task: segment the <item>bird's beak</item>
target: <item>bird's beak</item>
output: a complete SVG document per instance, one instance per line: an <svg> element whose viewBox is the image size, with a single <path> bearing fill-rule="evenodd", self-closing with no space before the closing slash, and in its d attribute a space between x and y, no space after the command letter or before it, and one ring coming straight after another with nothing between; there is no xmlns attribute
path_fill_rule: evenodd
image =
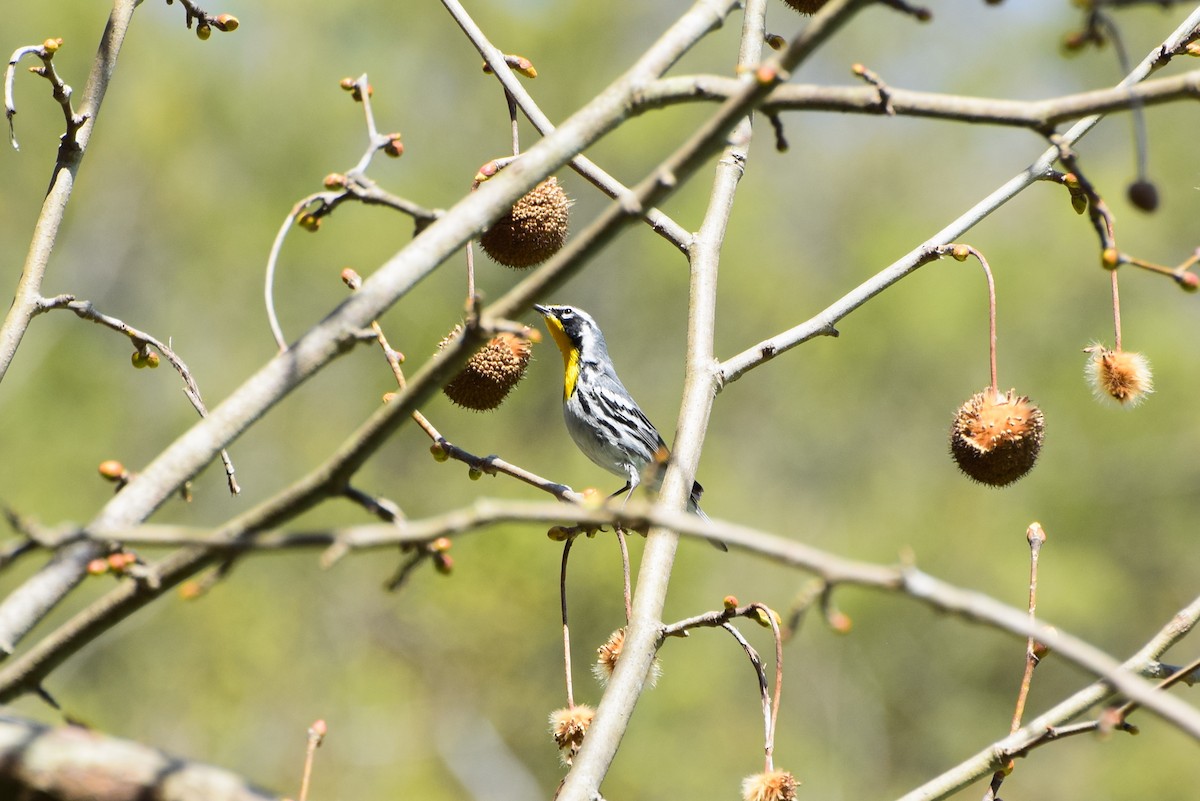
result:
<svg viewBox="0 0 1200 801"><path fill-rule="evenodd" d="M547 317L551 316L550 308L539 304L533 304L533 308L541 314Z"/></svg>

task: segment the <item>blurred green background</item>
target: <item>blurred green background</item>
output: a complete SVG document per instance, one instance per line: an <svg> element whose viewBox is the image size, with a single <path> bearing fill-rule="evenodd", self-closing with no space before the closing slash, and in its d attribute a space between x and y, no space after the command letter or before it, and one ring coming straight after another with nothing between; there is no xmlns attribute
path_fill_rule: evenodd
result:
<svg viewBox="0 0 1200 801"><path fill-rule="evenodd" d="M964 237L989 257L999 286L1000 382L1031 396L1047 414L1047 445L1033 474L1000 492L962 478L947 455L946 432L956 406L987 383L985 283L975 263L932 263L842 322L840 339L819 339L751 373L718 396L700 469L708 512L857 558L892 563L910 552L924 570L1023 608L1027 586L1026 525L1045 525L1039 608L1045 618L1120 657L1138 647L1200 589L1196 533L1200 302L1161 277L1129 272L1122 281L1125 345L1151 358L1158 392L1133 412L1097 403L1083 380L1084 346L1113 338L1107 286L1092 230L1058 187L1029 189ZM325 717L331 732L316 766L313 799L549 797L562 774L545 718L564 702L557 589L560 552L539 527L512 526L460 539L451 578L423 570L397 595L381 590L398 557L354 556L323 572L314 552L249 558L204 599L163 599L69 661L46 685L72 715L106 731L229 768L282 793L297 792L306 726ZM242 28L202 42L184 28L181 8L149 0L137 12L46 279L45 293L70 292L174 344L214 406L274 352L263 310L261 283L269 245L291 204L358 160L365 143L361 112L336 85L343 76L370 74L380 128L404 133L405 157L376 160L370 173L388 189L430 207L448 207L467 190L476 167L509 147L503 96L438 3L226 1ZM785 117L791 152L779 154L761 118L722 259L717 354L724 358L809 317L934 233L1037 156L1044 144L1029 132L901 119L794 113ZM845 637L810 619L789 647L776 763L797 773L804 798L890 798L939 773L1007 732L1025 644L885 595L846 589L835 597L855 626ZM124 340L59 312L35 320L0 392L0 501L49 525L90 520L112 491L94 472L103 458L141 466L194 422L173 371L133 371ZM850 85L849 65L861 61L897 87L1030 100L1110 85L1121 77L1111 47L1064 59L1058 41L1082 20L1067 0L933 1L934 21L923 26L882 9L870 9L796 76L796 80ZM704 630L663 650L664 679L643 700L603 790L607 798L736 797L741 778L761 765L761 722L753 673L729 637ZM646 227L636 227L549 301L580 304L597 316L625 382L669 438L678 405L687 299L687 264ZM197 479L193 503L171 502L154 521L208 527L251 507L316 465L376 407L392 379L375 349L362 348L305 385L231 448L245 494L230 499L218 468ZM620 73L688 4L494 0L468 8L500 49L532 58L540 76L529 87L550 118L561 121ZM1116 114L1080 144L1081 165L1112 206L1123 251L1175 265L1200 244L1195 103L1149 109L1150 169L1163 205L1149 216L1124 200L1135 166L1130 117ZM1022 762L1004 789L1011 796L1193 799L1200 775L1195 742L1141 714L1142 736L1062 741ZM476 453L492 453L577 488L616 485L573 448L559 420L560 358L544 343L524 383L497 412L479 416L439 399L424 410L450 440ZM345 296L337 273L347 265L366 275L411 239L410 220L378 209L343 206L314 236L297 230L284 246L276 299L291 338ZM16 80L18 152L0 147L0 282L15 287L62 127L45 82L21 73ZM420 518L485 496L534 499L536 492L504 478L469 482L464 465L434 463L421 433L404 430L356 481ZM683 545L666 614L673 620L718 607L727 593L786 609L807 578L751 558ZM585 665L621 617L619 557L611 541L597 538L573 550L570 583L578 701L599 700ZM57 69L80 92L108 11L105 3L10 2L0 29L6 50L62 35ZM383 319L392 341L416 366L459 317L464 289L462 258L451 259ZM706 115L692 106L637 117L587 153L624 182L634 183ZM1117 18L1136 59L1162 40L1187 10L1132 8ZM674 71L731 73L741 20L735 16ZM1035 715L1089 680L1051 657L1039 668L1028 709ZM707 170L664 206L684 227L697 228L711 184ZM580 228L605 202L573 173L563 174ZM366 521L349 504L330 504L297 523L304 528ZM480 258L480 286L493 299L521 277ZM105 578L90 580L38 634L111 586ZM788 37L803 19L773 3L768 28ZM37 565L24 564L0 577L6 593ZM14 710L55 721L41 703L25 699ZM1169 659L1190 661L1197 643L1185 642ZM771 652L765 631L746 630L760 651Z"/></svg>

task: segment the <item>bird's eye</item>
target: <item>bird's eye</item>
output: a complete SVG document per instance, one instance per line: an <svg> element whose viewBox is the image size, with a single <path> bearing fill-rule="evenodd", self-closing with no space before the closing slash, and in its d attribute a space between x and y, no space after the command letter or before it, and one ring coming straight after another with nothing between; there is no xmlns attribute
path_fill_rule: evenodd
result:
<svg viewBox="0 0 1200 801"><path fill-rule="evenodd" d="M566 319L570 318L574 316L574 311L570 309L566 309L562 312L561 317L562 319Z"/></svg>

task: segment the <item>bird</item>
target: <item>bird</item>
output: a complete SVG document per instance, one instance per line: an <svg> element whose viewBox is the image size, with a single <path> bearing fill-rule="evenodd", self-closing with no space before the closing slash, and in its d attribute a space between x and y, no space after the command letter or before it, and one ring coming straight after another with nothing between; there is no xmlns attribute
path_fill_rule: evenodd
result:
<svg viewBox="0 0 1200 801"><path fill-rule="evenodd" d="M544 317L547 328L562 353L564 364L563 413L568 432L579 449L595 464L625 480L625 485L609 497L625 494L626 500L641 482L643 474L653 465L655 486L661 485L670 452L663 438L622 383L609 355L605 338L599 326L587 312L574 306L534 304L533 308ZM704 488L694 481L688 500L687 510L708 521L698 504ZM710 540L718 549L727 550L727 546L720 541Z"/></svg>

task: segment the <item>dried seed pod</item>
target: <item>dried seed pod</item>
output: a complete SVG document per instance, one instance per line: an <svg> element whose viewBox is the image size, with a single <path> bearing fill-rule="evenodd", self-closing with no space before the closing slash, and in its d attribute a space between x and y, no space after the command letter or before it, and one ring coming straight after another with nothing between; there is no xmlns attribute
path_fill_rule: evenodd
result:
<svg viewBox="0 0 1200 801"><path fill-rule="evenodd" d="M597 648L597 659L592 668L593 674L602 685L606 685L614 672L624 646L626 635L626 627L614 631L605 643ZM662 673L661 664L656 656L652 662L647 681L647 686L654 687Z"/></svg>
<svg viewBox="0 0 1200 801"><path fill-rule="evenodd" d="M579 704L572 707L557 710L550 715L550 731L561 752L560 756L566 765L570 765L582 746L585 734L595 714L592 708L584 704Z"/></svg>
<svg viewBox="0 0 1200 801"><path fill-rule="evenodd" d="M553 176L538 185L514 204L511 210L483 233L479 240L485 252L496 262L512 268L523 269L537 265L554 255L563 245L568 232L570 199Z"/></svg>
<svg viewBox="0 0 1200 801"><path fill-rule="evenodd" d="M796 797L796 788L799 784L793 775L789 771L775 770L746 777L742 784L742 793L744 801L793 801Z"/></svg>
<svg viewBox="0 0 1200 801"><path fill-rule="evenodd" d="M802 14L810 15L816 13L826 4L827 0L784 0L785 4Z"/></svg>
<svg viewBox="0 0 1200 801"><path fill-rule="evenodd" d="M1156 210L1159 204L1159 196L1157 188L1153 182L1145 179L1139 179L1130 185L1127 192L1130 203L1140 210L1147 212L1152 212Z"/></svg>
<svg viewBox="0 0 1200 801"><path fill-rule="evenodd" d="M1026 397L1017 395L1014 389L1002 394L988 387L968 399L959 409L950 430L950 450L959 468L970 478L991 486L1004 486L1021 478L1034 466L1044 440L1044 418L1041 410Z"/></svg>
<svg viewBox="0 0 1200 801"><path fill-rule="evenodd" d="M530 360L532 347L528 339L509 333L501 333L492 339L469 359L466 365L443 389L444 394L458 405L478 411L485 411L497 408L508 394L523 378ZM457 328L438 346L443 348L449 337L457 333Z"/></svg>
<svg viewBox="0 0 1200 801"><path fill-rule="evenodd" d="M1109 350L1098 344L1085 349L1089 354L1085 372L1097 399L1109 398L1124 406L1131 407L1138 405L1153 391L1153 380L1149 363L1145 356L1137 352Z"/></svg>

